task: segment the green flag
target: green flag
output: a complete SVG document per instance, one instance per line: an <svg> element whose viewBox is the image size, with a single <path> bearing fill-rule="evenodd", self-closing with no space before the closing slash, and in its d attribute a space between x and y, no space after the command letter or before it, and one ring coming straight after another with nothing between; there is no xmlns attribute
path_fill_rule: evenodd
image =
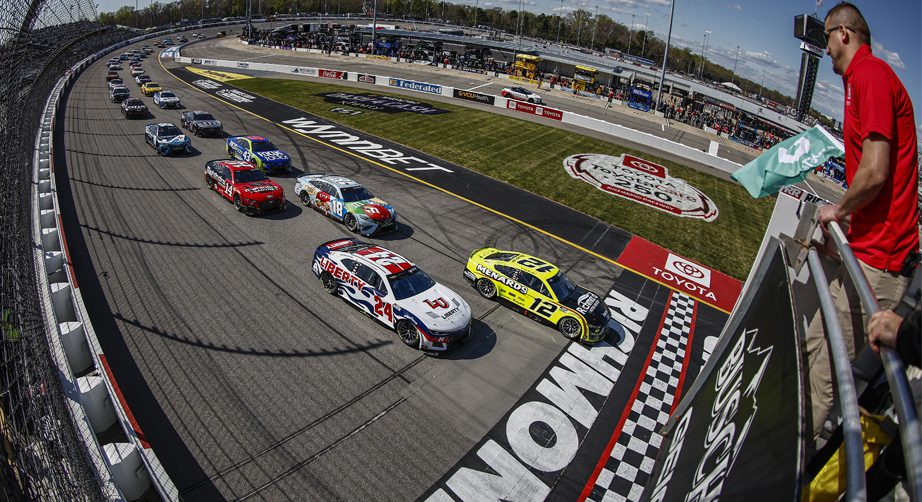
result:
<svg viewBox="0 0 922 502"><path fill-rule="evenodd" d="M808 173L824 163L828 158L845 155L843 144L818 125L776 145L732 174L732 178L744 186L753 198L757 198L778 193L782 187L796 183L805 179Z"/></svg>

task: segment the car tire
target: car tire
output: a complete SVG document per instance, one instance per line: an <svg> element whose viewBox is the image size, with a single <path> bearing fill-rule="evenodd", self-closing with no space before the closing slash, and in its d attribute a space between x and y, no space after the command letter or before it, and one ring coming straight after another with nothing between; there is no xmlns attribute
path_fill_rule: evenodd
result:
<svg viewBox="0 0 922 502"><path fill-rule="evenodd" d="M233 203L235 207L238 212L243 212L244 209L239 195L235 194L233 198Z"/></svg>
<svg viewBox="0 0 922 502"><path fill-rule="evenodd" d="M227 154L230 159L235 159L234 154L232 149L228 147L227 150Z"/></svg>
<svg viewBox="0 0 922 502"><path fill-rule="evenodd" d="M396 323L395 330L401 341L406 345L413 348L419 348L419 333L415 325L410 320L402 319Z"/></svg>
<svg viewBox="0 0 922 502"><path fill-rule="evenodd" d="M353 233L358 233L358 228L357 221L355 217L352 213L348 213L343 217L343 222L347 229L348 230Z"/></svg>
<svg viewBox="0 0 922 502"><path fill-rule="evenodd" d="M309 194L305 191L301 191L299 194L299 198L302 203L305 207L311 207L311 203Z"/></svg>
<svg viewBox="0 0 922 502"><path fill-rule="evenodd" d="M528 99L528 103L532 103L533 104L535 103L534 99L530 98Z"/></svg>
<svg viewBox="0 0 922 502"><path fill-rule="evenodd" d="M325 271L320 274L320 280L323 288L327 293L336 296L339 288L335 278L328 272Z"/></svg>
<svg viewBox="0 0 922 502"><path fill-rule="evenodd" d="M569 316L564 316L558 323L558 329L563 336L568 339L573 340L579 339L582 334L582 328L579 322L576 318Z"/></svg>
<svg viewBox="0 0 922 502"><path fill-rule="evenodd" d="M215 184L214 179L209 176L206 176L206 186L207 186L209 190L214 190L214 188Z"/></svg>
<svg viewBox="0 0 922 502"><path fill-rule="evenodd" d="M475 282L475 286L479 294L484 298L492 300L496 297L497 293L496 285L490 279L484 278L480 278Z"/></svg>

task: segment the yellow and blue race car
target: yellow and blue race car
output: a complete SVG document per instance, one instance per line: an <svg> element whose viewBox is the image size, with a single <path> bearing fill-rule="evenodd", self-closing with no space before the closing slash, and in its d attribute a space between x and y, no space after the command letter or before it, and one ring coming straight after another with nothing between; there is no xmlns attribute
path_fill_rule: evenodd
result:
<svg viewBox="0 0 922 502"><path fill-rule="evenodd" d="M563 336L569 339L593 343L603 340L608 334L616 331L618 324L613 320L607 307L596 294L575 284L556 266L527 254L488 247L473 251L462 274L484 298L498 300L534 319L557 328Z"/></svg>

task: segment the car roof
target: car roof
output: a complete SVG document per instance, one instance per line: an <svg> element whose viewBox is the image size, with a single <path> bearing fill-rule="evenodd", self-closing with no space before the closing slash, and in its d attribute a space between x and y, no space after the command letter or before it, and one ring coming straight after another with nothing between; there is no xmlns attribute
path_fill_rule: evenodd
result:
<svg viewBox="0 0 922 502"><path fill-rule="evenodd" d="M216 161L233 171L255 170L256 168L250 163L238 160L231 160L222 160Z"/></svg>
<svg viewBox="0 0 922 502"><path fill-rule="evenodd" d="M527 272L543 280L547 280L556 275L559 271L558 267L542 259L524 253L513 251L508 251L496 249L490 255L500 253L513 255L509 260L491 260L487 257L486 259L494 263L511 266L513 268ZM543 263L547 263L548 267L545 271L540 272L535 268L522 265L519 262L526 259L536 260ZM539 268L545 268L543 266Z"/></svg>
<svg viewBox="0 0 922 502"><path fill-rule="evenodd" d="M168 123L155 123L157 124L152 124L150 125L155 125L158 127L178 127L174 125L176 124Z"/></svg>
<svg viewBox="0 0 922 502"><path fill-rule="evenodd" d="M253 142L267 142L270 140L262 136L251 135L247 136L242 136L241 138L247 139Z"/></svg>
<svg viewBox="0 0 922 502"><path fill-rule="evenodd" d="M357 261L366 265L377 271L382 273L386 276L397 274L411 269L416 266L404 257L394 252L374 244L363 243L364 245L356 249L352 249L347 252L343 251ZM368 257L377 253L387 253L399 259L396 260L392 259L383 264L379 261Z"/></svg>
<svg viewBox="0 0 922 502"><path fill-rule="evenodd" d="M351 187L362 186L360 184L350 179L343 176L333 175L322 175L319 179L323 180L336 186L340 188L347 188Z"/></svg>

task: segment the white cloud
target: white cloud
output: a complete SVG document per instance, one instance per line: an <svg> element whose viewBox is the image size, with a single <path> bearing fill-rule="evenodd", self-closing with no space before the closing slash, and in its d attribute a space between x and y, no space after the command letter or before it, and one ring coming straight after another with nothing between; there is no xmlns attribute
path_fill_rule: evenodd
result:
<svg viewBox="0 0 922 502"><path fill-rule="evenodd" d="M876 40L872 40L872 46L873 52L879 57L884 60L892 67L903 71L906 69L905 65L900 56L899 53L887 50L885 47Z"/></svg>
<svg viewBox="0 0 922 502"><path fill-rule="evenodd" d="M735 10L741 12L742 10L742 5L740 4L727 4L726 6L730 9Z"/></svg>

